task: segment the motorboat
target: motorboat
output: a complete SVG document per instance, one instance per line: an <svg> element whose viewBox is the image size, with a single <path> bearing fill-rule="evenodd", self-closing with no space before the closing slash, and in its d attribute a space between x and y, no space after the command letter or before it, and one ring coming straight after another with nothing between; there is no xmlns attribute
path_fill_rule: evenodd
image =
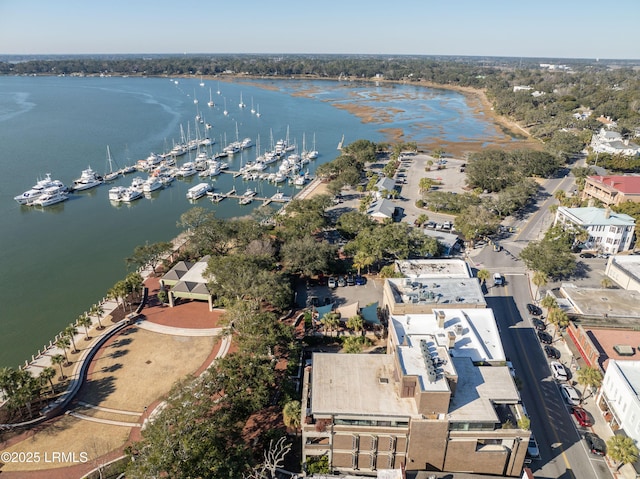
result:
<svg viewBox="0 0 640 479"><path fill-rule="evenodd" d="M186 195L187 199L192 200L196 200L206 195L210 190L211 192L212 186L208 183L201 183L189 189Z"/></svg>
<svg viewBox="0 0 640 479"><path fill-rule="evenodd" d="M246 197L252 197L257 195L257 192L251 188L247 188L247 189L243 195L241 196Z"/></svg>
<svg viewBox="0 0 640 479"><path fill-rule="evenodd" d="M89 167L81 172L81 176L77 179L73 181L72 189L76 191L86 190L98 186L103 183L103 179L98 175Z"/></svg>
<svg viewBox="0 0 640 479"><path fill-rule="evenodd" d="M121 201L121 197L123 193L127 190L127 188L122 186L115 186L111 188L110 188L108 193L108 197L110 201L117 201L115 202Z"/></svg>
<svg viewBox="0 0 640 479"><path fill-rule="evenodd" d="M130 189L142 192L144 191L144 188L145 180L140 177L135 177L132 181L130 188Z"/></svg>
<svg viewBox="0 0 640 479"><path fill-rule="evenodd" d="M187 177L195 175L197 171L193 162L186 162L177 170L176 175L176 176L183 177Z"/></svg>
<svg viewBox="0 0 640 479"><path fill-rule="evenodd" d="M126 203L130 203L134 201L143 197L143 192L140 190L132 188L125 188L125 190L122 194L121 197L121 201L125 202Z"/></svg>
<svg viewBox="0 0 640 479"><path fill-rule="evenodd" d="M292 200L292 197L284 194L283 192L279 191L278 191L270 198L274 201L279 202L287 202Z"/></svg>
<svg viewBox="0 0 640 479"><path fill-rule="evenodd" d="M46 174L45 178L37 181L37 183L30 189L19 195L13 198L20 204L29 204L44 193L45 189L55 187L62 191L66 191L67 189L65 185L59 180L52 180L50 174Z"/></svg>
<svg viewBox="0 0 640 479"><path fill-rule="evenodd" d="M251 138L245 138L241 141L240 145L241 149L245 149L253 146L253 142Z"/></svg>
<svg viewBox="0 0 640 479"><path fill-rule="evenodd" d="M164 185L159 176L150 176L147 180L143 181L142 191L148 193L162 188Z"/></svg>
<svg viewBox="0 0 640 479"><path fill-rule="evenodd" d="M68 195L66 191L62 191L58 188L54 186L55 187L46 188L44 192L31 203L31 205L44 207L59 203L64 201L68 199Z"/></svg>

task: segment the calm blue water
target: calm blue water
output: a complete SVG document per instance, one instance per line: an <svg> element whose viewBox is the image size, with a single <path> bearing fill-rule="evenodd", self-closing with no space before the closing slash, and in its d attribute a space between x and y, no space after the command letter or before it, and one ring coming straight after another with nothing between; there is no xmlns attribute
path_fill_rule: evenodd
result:
<svg viewBox="0 0 640 479"><path fill-rule="evenodd" d="M212 151L217 151L224 142L246 137L259 138L262 151L269 147L271 132L275 141L288 135L301 147L304 136L309 149L315 136L320 158L308 166L311 172L320 164L337 157L336 147L343 134L347 144L360 138L383 142L382 128L404 128L406 142L442 137L450 141L499 135L494 126L472 112L461 95L451 92L421 89L413 86L376 87L372 85L347 85L330 82L265 81L248 84L209 81L201 88L199 79L179 79L177 84L170 79L38 77L0 77L0 266L0 366L14 366L27 359L69 323L105 295L106 291L127 273L124 259L141 243L171 240L181 231L176 226L179 216L193 206L184 198L188 188L201 180L195 175L188 182L177 180L169 187L129 206L113 207L107 198L108 185L72 195L67 202L41 210L20 206L13 199L47 173L69 185L89 165L101 174L107 171L106 149L109 144L112 158L121 166L132 164L154 152L164 152L180 139L180 127L195 136L195 115L199 112L213 127L209 134L216 142ZM355 102L392 112L392 116L376 123L367 123L332 104ZM270 196L277 190L274 186L243 181L224 174L212 181L216 190L226 192L234 186L242 193L247 187L257 188L261 196ZM251 208L228 199L216 205L203 198L197 205L215 210L219 218L250 214ZM255 147L230 160L231 170L256 157ZM207 108L210 87L215 108ZM135 174L115 183L129 185ZM260 118L250 112L252 102L261 114ZM293 187L280 186L286 193L295 194ZM241 93L247 108L238 108ZM310 90L306 96L292 95L301 90ZM225 98L229 116L223 116ZM434 130L423 125L439 125ZM391 93L386 101L380 95Z"/></svg>

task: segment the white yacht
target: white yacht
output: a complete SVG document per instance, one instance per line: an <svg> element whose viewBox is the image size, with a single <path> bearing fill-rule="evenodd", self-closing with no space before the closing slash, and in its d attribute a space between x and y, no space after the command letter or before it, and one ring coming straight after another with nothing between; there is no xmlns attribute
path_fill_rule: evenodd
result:
<svg viewBox="0 0 640 479"><path fill-rule="evenodd" d="M122 202L130 203L134 201L143 197L143 192L140 190L132 188L125 188L125 190L120 197Z"/></svg>
<svg viewBox="0 0 640 479"><path fill-rule="evenodd" d="M251 138L244 138L241 142L240 146L242 150L253 146L253 142Z"/></svg>
<svg viewBox="0 0 640 479"><path fill-rule="evenodd" d="M109 191L108 196L110 201L117 201L115 202L121 201L121 197L123 194L127 189L126 187L120 186L115 186L109 189Z"/></svg>
<svg viewBox="0 0 640 479"><path fill-rule="evenodd" d="M159 176L150 176L147 180L143 181L142 191L148 193L162 188L164 185Z"/></svg>
<svg viewBox="0 0 640 479"><path fill-rule="evenodd" d="M144 185L145 181L140 177L135 177L132 181L131 185L129 189L141 192L143 192Z"/></svg>
<svg viewBox="0 0 640 479"><path fill-rule="evenodd" d="M67 189L65 185L61 181L57 180L52 180L50 174L47 174L44 179L38 180L36 184L30 189L26 191L20 195L14 197L15 201L16 201L20 204L27 204L31 202L41 195L42 195L46 188L51 188L55 187L62 191L66 191Z"/></svg>
<svg viewBox="0 0 640 479"><path fill-rule="evenodd" d="M279 191L270 198L274 201L280 201L284 202L291 201L292 197L290 196L285 195L283 192Z"/></svg>
<svg viewBox="0 0 640 479"><path fill-rule="evenodd" d="M62 202L68 199L67 191L62 191L58 188L54 186L55 187L46 188L44 192L31 203L32 205L45 207Z"/></svg>
<svg viewBox="0 0 640 479"><path fill-rule="evenodd" d="M88 168L82 171L81 176L77 179L73 181L72 190L79 191L89 189L100 185L103 181L102 177L98 176L89 166Z"/></svg>
<svg viewBox="0 0 640 479"><path fill-rule="evenodd" d="M186 162L177 170L176 175L176 176L181 177L187 177L195 175L197 171L193 162Z"/></svg>
<svg viewBox="0 0 640 479"><path fill-rule="evenodd" d="M196 200L206 195L212 188L209 183L201 183L189 189L186 195L187 199L192 200Z"/></svg>

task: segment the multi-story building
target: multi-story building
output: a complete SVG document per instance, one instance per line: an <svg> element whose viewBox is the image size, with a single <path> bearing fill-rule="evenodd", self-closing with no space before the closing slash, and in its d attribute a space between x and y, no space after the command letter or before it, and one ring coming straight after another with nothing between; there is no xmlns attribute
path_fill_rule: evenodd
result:
<svg viewBox="0 0 640 479"><path fill-rule="evenodd" d="M598 133L593 135L590 145L594 152L603 153L616 154L628 156L637 156L640 152L640 146L631 142L627 139L624 139L620 133L602 128Z"/></svg>
<svg viewBox="0 0 640 479"><path fill-rule="evenodd" d="M345 473L374 474L378 469L394 469L442 471L473 471L478 473L514 476L521 475L531 431L519 428L519 420L525 417L519 395L508 367L493 314L490 309L435 309L429 314L390 315L387 354L339 354L315 353L304 374L302 420L303 459L305 464L326 456L330 470Z"/></svg>
<svg viewBox="0 0 640 479"><path fill-rule="evenodd" d="M586 178L584 188L582 192L582 199L585 200L591 199L598 200L606 206L617 205L623 202L628 201L640 202L640 176L617 175L615 176L591 176Z"/></svg>
<svg viewBox="0 0 640 479"><path fill-rule="evenodd" d="M636 255L611 255L608 260L605 269L605 274L622 288L626 290L640 292L640 256Z"/></svg>
<svg viewBox="0 0 640 479"><path fill-rule="evenodd" d="M640 387L640 361L618 361L613 359L609 361L602 385L597 397L597 402L609 424L614 431L622 431L634 440L636 445L640 445L640 399L637 392Z"/></svg>
<svg viewBox="0 0 640 479"><path fill-rule="evenodd" d="M631 249L635 230L635 219L629 215L613 212L608 208L587 207L583 208L569 208L560 206L556 211L555 224L559 223L567 227L572 227L585 230L589 233L589 237L585 244L586 248L613 254Z"/></svg>

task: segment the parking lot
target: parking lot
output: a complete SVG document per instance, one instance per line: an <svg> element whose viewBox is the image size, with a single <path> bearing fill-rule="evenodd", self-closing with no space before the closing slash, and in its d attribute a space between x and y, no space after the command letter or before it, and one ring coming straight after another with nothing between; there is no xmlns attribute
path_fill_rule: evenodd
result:
<svg viewBox="0 0 640 479"><path fill-rule="evenodd" d="M314 304L321 305L333 303L335 307L340 307L358 302L361 308L375 302L382 303L382 288L384 281L376 276L368 275L362 275L365 280L365 285L342 286L338 286L334 288L330 288L327 281L321 281L322 284L312 281L308 285L302 284L298 285L295 299L296 305L302 308Z"/></svg>

